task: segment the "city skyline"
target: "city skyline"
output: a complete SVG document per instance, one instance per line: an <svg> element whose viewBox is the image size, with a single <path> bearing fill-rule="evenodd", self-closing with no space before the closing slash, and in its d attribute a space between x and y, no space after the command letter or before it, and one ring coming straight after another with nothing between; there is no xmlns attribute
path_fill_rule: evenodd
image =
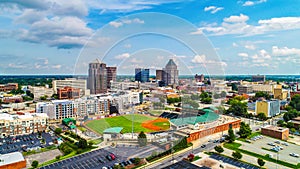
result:
<svg viewBox="0 0 300 169"><path fill-rule="evenodd" d="M198 73L227 75L232 74L299 74L300 49L296 39L300 32L300 11L295 8L300 2L294 0L282 1L253 0L249 1L183 1L179 0L167 1L160 0L154 1L135 0L130 2L110 1L99 2L93 1L84 2L80 0L66 3L53 0L48 0L43 2L35 1L22 2L16 1L0 1L0 21L1 25L0 34L0 43L2 47L0 54L0 74L5 75L32 74L88 74L87 69L88 63L97 58L110 65L118 67L118 74L134 74L134 67L145 67L150 68L150 74L154 74L153 70L163 67L165 62L171 58L175 60L181 75L190 75ZM150 34L153 30L157 30L156 34ZM178 42L187 42L185 46ZM219 69L214 73L214 66ZM167 23L171 17L172 24ZM114 42L118 42L115 46L111 46ZM136 36L125 36L135 34Z"/></svg>

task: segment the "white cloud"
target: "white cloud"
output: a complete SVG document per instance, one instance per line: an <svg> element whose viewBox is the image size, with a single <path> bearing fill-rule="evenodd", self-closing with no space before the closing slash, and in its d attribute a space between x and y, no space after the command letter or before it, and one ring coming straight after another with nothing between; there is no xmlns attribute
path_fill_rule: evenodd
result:
<svg viewBox="0 0 300 169"><path fill-rule="evenodd" d="M248 54L246 53L238 53L238 56L243 57L248 57Z"/></svg>
<svg viewBox="0 0 300 169"><path fill-rule="evenodd" d="M31 25L30 26L29 30L24 29L19 36L19 39L25 41L36 43L45 43L51 46L59 48L67 48L80 47L87 42L88 38L92 35L92 30L86 26L86 23L82 20L76 17L55 17L53 18L45 18L42 20L36 22Z"/></svg>
<svg viewBox="0 0 300 169"><path fill-rule="evenodd" d="M213 15L214 14L218 12L219 11L223 10L224 8L223 7L209 6L207 7L205 7L204 10L206 12L210 11Z"/></svg>
<svg viewBox="0 0 300 169"><path fill-rule="evenodd" d="M100 13L101 14L108 12L129 12L141 10L146 9L150 9L157 5L164 4L173 3L182 1L185 2L185 0L132 0L128 1L120 0L100 0L102 1L96 0L90 0L88 1L87 2L89 7L95 9L99 9L101 10Z"/></svg>
<svg viewBox="0 0 300 169"><path fill-rule="evenodd" d="M124 19L126 20L115 21L109 22L109 26L110 25L116 28L123 26L125 24L134 24L132 23L140 24L144 24L144 21L138 18L133 18L135 19Z"/></svg>
<svg viewBox="0 0 300 169"><path fill-rule="evenodd" d="M139 60L135 58L134 58L130 60L130 63L138 64L139 63L143 63L143 61L141 60Z"/></svg>
<svg viewBox="0 0 300 169"><path fill-rule="evenodd" d="M193 59L192 58L192 63L201 64L208 65L206 64L214 65L227 66L227 63L223 62L223 61L207 60L205 55L195 55Z"/></svg>
<svg viewBox="0 0 300 169"><path fill-rule="evenodd" d="M257 1L247 1L243 3L243 6L251 6L259 4L266 2L268 1L266 0L259 0Z"/></svg>
<svg viewBox="0 0 300 169"><path fill-rule="evenodd" d="M241 14L238 16L233 15L227 18L224 18L223 21L226 22L232 23L241 22L245 22L250 19L249 18L247 15Z"/></svg>
<svg viewBox="0 0 300 169"><path fill-rule="evenodd" d="M244 46L246 49L255 50L256 48L253 44L249 45L250 44Z"/></svg>
<svg viewBox="0 0 300 169"><path fill-rule="evenodd" d="M295 55L299 55L300 57L300 49L294 48L283 47L281 48L277 46L273 46L272 49L272 54L275 56L284 56Z"/></svg>
<svg viewBox="0 0 300 169"><path fill-rule="evenodd" d="M55 65L53 65L52 68L55 69L59 69L63 66L59 64Z"/></svg>
<svg viewBox="0 0 300 169"><path fill-rule="evenodd" d="M232 46L234 47L238 47L239 45L237 43L233 42Z"/></svg>
<svg viewBox="0 0 300 169"><path fill-rule="evenodd" d="M196 55L192 60L193 63L205 63L206 59L206 56L204 55Z"/></svg>
<svg viewBox="0 0 300 169"><path fill-rule="evenodd" d="M124 48L131 48L133 46L130 44L126 44L125 43Z"/></svg>
<svg viewBox="0 0 300 169"><path fill-rule="evenodd" d="M115 59L126 59L130 57L130 54L128 53L125 53L115 56Z"/></svg>
<svg viewBox="0 0 300 169"><path fill-rule="evenodd" d="M257 24L258 25L250 25L245 22L249 19L249 17L243 14L238 15L240 16L231 16L227 18L224 18L222 23L218 26L219 25L206 25L202 27L198 28L199 29L195 32L191 32L191 34L195 34L206 33L213 35L222 35L231 34L244 35L248 36L267 33L267 32L278 31L289 30L300 29L300 17L288 17L274 18L263 20L259 20Z"/></svg>
<svg viewBox="0 0 300 169"><path fill-rule="evenodd" d="M10 68L18 68L19 69L26 68L26 66L22 64L9 63L8 66Z"/></svg>

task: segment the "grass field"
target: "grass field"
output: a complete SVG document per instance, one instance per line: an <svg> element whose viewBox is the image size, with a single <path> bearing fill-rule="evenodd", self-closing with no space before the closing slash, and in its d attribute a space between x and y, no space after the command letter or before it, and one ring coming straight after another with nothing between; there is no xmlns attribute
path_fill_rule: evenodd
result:
<svg viewBox="0 0 300 169"><path fill-rule="evenodd" d="M132 120L133 118L134 128L134 132L137 133L142 132L140 131L149 132L156 131L146 128L145 129L142 125L142 123L146 121L154 120L157 118L138 114L134 114L132 118L132 115L126 115L113 117L96 120L91 121L86 124L86 126L98 133L103 134L103 131L108 128L113 127L123 127L122 133L131 133L132 129Z"/></svg>

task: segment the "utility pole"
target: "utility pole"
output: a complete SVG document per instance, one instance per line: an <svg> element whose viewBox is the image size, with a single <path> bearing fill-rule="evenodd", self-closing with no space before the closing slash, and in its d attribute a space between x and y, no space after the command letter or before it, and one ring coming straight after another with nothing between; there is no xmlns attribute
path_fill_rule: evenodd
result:
<svg viewBox="0 0 300 169"><path fill-rule="evenodd" d="M132 140L133 138L134 132L133 134L134 130L134 108L133 104L131 104L132 106Z"/></svg>

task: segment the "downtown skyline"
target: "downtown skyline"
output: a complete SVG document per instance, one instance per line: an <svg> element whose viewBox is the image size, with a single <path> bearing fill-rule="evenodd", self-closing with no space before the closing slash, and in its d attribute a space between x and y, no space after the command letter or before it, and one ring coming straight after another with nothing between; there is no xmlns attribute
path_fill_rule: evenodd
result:
<svg viewBox="0 0 300 169"><path fill-rule="evenodd" d="M49 0L41 2L33 0L25 2L16 0L0 2L0 42L1 46L0 59L0 75L37 74L87 74L87 64L97 58L110 65L118 67L118 74L134 74L135 67L143 67L151 69L151 75L157 69L161 68L172 57L179 66L180 74L238 74L299 74L300 48L297 42L297 37L300 33L300 11L296 8L300 3L295 0L282 1L278 0L230 1L186 1L176 0L168 1L158 0L154 1L136 0L128 2L117 1L84 1L78 0L70 2L62 2L54 0ZM187 46L183 45L174 39L184 41Z"/></svg>

